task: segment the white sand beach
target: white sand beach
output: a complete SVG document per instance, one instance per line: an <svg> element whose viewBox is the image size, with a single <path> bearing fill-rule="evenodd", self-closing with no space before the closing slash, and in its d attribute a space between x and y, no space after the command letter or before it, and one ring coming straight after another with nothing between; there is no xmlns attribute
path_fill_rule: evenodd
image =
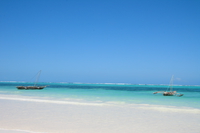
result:
<svg viewBox="0 0 200 133"><path fill-rule="evenodd" d="M159 106L139 105L108 105L110 104L104 105L100 104L94 105L62 104L39 102L24 101L4 99L0 99L0 132L5 133L134 133L132 132L139 133L167 133L171 132L184 133L199 133L200 129L200 111L197 109L179 109L174 107L168 108L164 108Z"/></svg>

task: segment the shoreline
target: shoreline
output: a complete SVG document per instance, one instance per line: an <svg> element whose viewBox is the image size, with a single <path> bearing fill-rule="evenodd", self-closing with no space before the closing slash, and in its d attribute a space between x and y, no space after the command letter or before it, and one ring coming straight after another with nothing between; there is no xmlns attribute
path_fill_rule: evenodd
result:
<svg viewBox="0 0 200 133"><path fill-rule="evenodd" d="M140 106L142 105L122 106L124 105L114 106L110 106L106 105L100 106L72 104L58 104L46 102L24 101L4 99L0 99L0 104L2 108L0 110L1 117L0 126L0 130L4 129L11 133L12 131L18 133L32 133L30 132L39 133L66 133L64 132L73 133L79 133L83 132L92 133L112 133L119 133L124 132L129 133L136 132L140 133L147 132L158 133L162 132L164 133L173 132L186 133L191 132L195 133L199 132L200 128L200 119L199 110L194 111L190 112L181 110L175 107L171 107L171 110L166 110L166 108L159 107L146 105Z"/></svg>
<svg viewBox="0 0 200 133"><path fill-rule="evenodd" d="M54 104L67 105L72 105L89 106L110 106L127 107L136 108L152 110L158 111L162 111L167 112L167 111L172 112L180 112L200 114L200 109L198 108L183 106L174 106L164 105L148 104L144 104L128 103L113 101L109 101L105 102L101 101L89 101L74 99L53 99L37 97L20 96L16 95L4 95L0 94L0 100L7 100L27 102L44 103ZM8 97L9 96L11 97Z"/></svg>
<svg viewBox="0 0 200 133"><path fill-rule="evenodd" d="M71 105L88 106L112 106L124 107L137 108L149 110L161 111L165 112L169 111L170 112L176 112L200 114L200 109L198 108L183 106L177 106L165 105L147 104L146 104L126 103L117 101L109 101L105 102L101 101L90 101L74 99L53 99L37 97L20 96L16 95L4 95L0 94L0 100L7 100L23 102L31 102L49 104L67 105ZM11 97L8 97L9 96Z"/></svg>

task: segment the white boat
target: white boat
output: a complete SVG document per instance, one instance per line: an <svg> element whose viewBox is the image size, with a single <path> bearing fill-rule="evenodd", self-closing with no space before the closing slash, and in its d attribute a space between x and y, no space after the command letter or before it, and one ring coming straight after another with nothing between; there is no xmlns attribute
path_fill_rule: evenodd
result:
<svg viewBox="0 0 200 133"><path fill-rule="evenodd" d="M38 80L40 76L41 72L41 70L40 70L37 75L37 76L34 86L17 86L16 88L20 89L21 90L40 90L48 86L37 86Z"/></svg>
<svg viewBox="0 0 200 133"><path fill-rule="evenodd" d="M175 91L173 91L173 80L174 76L172 74L172 79L171 77L169 88L168 86L167 91L161 91L155 92L152 94L162 93L164 97L165 96L179 96L179 97L184 95L179 93L178 93Z"/></svg>

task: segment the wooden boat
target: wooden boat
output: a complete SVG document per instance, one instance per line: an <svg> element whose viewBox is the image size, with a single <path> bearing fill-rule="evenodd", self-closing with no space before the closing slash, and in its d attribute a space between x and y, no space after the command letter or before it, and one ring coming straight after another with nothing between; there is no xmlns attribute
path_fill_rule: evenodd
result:
<svg viewBox="0 0 200 133"><path fill-rule="evenodd" d="M174 96L176 93L176 91L171 91L169 92L164 92L163 95L166 96Z"/></svg>
<svg viewBox="0 0 200 133"><path fill-rule="evenodd" d="M45 88L47 86L17 86L18 89L27 90L39 90Z"/></svg>
<svg viewBox="0 0 200 133"><path fill-rule="evenodd" d="M165 96L179 96L179 97L184 95L179 93L178 93L175 91L173 91L173 77L174 77L172 74L172 78L171 78L169 87L168 87L167 91L161 91L155 92L152 94L162 93L164 97ZM169 91L168 92L168 90L169 90Z"/></svg>
<svg viewBox="0 0 200 133"><path fill-rule="evenodd" d="M19 86L15 87L21 90L40 90L48 86L37 86L37 83L41 73L41 70L40 70L37 75L37 76L34 86Z"/></svg>

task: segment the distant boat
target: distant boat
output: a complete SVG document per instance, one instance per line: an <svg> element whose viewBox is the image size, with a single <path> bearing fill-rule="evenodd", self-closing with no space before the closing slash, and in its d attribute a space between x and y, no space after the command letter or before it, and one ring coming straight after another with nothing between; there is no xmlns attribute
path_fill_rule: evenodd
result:
<svg viewBox="0 0 200 133"><path fill-rule="evenodd" d="M48 86L37 86L38 80L40 76L41 72L41 70L40 70L37 75L37 76L34 86L17 86L16 88L20 89L21 90L40 90Z"/></svg>
<svg viewBox="0 0 200 133"><path fill-rule="evenodd" d="M184 95L179 93L178 93L175 91L173 91L173 77L174 77L172 74L172 78L171 78L169 87L168 87L167 91L161 91L155 92L152 94L162 93L164 97L165 96L179 96L179 97ZM169 91L168 92L168 90L169 90Z"/></svg>

